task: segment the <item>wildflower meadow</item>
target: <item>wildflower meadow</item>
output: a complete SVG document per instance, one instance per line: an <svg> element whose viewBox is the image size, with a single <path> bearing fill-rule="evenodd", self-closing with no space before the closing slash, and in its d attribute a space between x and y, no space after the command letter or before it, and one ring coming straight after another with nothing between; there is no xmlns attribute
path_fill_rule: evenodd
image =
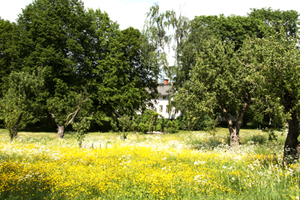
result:
<svg viewBox="0 0 300 200"><path fill-rule="evenodd" d="M65 139L57 139L53 133L20 133L18 138L11 143L4 130L1 130L0 139L0 199L299 199L300 195L299 184L300 179L299 175L300 167L299 163L295 163L286 167L282 166L282 150L284 134L277 132L278 140L268 140L268 135L258 130L241 130L241 143L239 147L231 148L227 145L228 141L226 134L218 134L212 136L203 132L182 132L175 134L154 135L150 134L141 135L133 133L128 135L128 140L121 140L119 136L112 133L92 133L87 135L80 149L73 135L66 135Z"/></svg>

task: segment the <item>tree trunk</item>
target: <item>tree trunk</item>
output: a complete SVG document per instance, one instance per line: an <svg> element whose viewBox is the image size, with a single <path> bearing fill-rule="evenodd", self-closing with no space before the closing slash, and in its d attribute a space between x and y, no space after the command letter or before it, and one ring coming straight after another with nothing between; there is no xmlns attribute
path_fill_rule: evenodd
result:
<svg viewBox="0 0 300 200"><path fill-rule="evenodd" d="M227 122L230 135L230 145L231 147L236 146L240 145L239 144L239 129L233 127L233 123L231 118L226 109L224 107L223 109L222 108L223 112L225 118Z"/></svg>
<svg viewBox="0 0 300 200"><path fill-rule="evenodd" d="M239 129L238 131L235 127L234 129L229 129L231 130L230 135L230 145L231 147L238 146L239 144Z"/></svg>
<svg viewBox="0 0 300 200"><path fill-rule="evenodd" d="M57 137L59 138L63 138L64 136L64 132L65 126L63 125L59 125L57 124L58 129L57 133Z"/></svg>
<svg viewBox="0 0 300 200"><path fill-rule="evenodd" d="M17 136L17 131L14 127L12 130L9 130L10 134L11 142L13 142L14 138L18 137Z"/></svg>
<svg viewBox="0 0 300 200"><path fill-rule="evenodd" d="M19 116L17 121L13 128L9 130L10 135L11 139L11 141L12 143L15 137L16 139L18 132L18 127L21 121L22 115L21 113L20 116Z"/></svg>
<svg viewBox="0 0 300 200"><path fill-rule="evenodd" d="M299 118L296 110L295 109L292 113L291 118L288 122L289 128L288 127L288 132L284 147L284 156L283 161L285 166L286 165L290 164L296 160L300 159L299 158L299 142L297 138L298 138L299 134Z"/></svg>

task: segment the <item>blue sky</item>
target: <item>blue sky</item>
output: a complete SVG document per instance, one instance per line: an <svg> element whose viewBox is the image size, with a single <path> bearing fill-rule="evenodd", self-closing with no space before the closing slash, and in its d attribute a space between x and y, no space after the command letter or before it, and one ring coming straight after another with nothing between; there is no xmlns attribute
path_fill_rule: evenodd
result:
<svg viewBox="0 0 300 200"><path fill-rule="evenodd" d="M120 28L124 29L130 26L141 30L143 26L146 12L148 12L150 7L156 3L159 3L161 11L170 10L175 10L178 14L181 7L183 15L187 16L191 20L194 16L205 15L215 15L224 14L227 16L232 14L245 16L250 10L250 8L254 8L271 7L272 9L289 10L297 10L300 14L300 0L246 0L248 1L240 0L83 0L85 7L88 8L99 9L107 12L112 20L116 21L120 24ZM0 7L0 17L14 22L22 11L22 8L25 8L33 0L1 0Z"/></svg>

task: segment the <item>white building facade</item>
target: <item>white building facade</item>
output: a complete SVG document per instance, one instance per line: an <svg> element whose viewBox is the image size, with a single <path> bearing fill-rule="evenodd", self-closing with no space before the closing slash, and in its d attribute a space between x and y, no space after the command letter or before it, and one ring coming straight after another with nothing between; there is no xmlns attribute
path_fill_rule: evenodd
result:
<svg viewBox="0 0 300 200"><path fill-rule="evenodd" d="M158 88L158 92L159 96L158 99L152 101L153 104L156 112L160 114L166 119L176 119L181 113L175 109L175 107L174 106L169 114L168 107L168 99L169 91L172 88L168 81L168 79L165 79L163 85L159 85ZM173 99L172 97L171 102Z"/></svg>

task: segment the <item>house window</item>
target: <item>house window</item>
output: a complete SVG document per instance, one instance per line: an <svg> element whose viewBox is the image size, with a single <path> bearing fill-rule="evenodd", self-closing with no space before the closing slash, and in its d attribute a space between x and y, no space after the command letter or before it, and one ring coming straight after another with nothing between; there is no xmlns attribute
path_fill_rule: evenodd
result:
<svg viewBox="0 0 300 200"><path fill-rule="evenodd" d="M159 112L161 113L163 109L163 105L160 105L159 108Z"/></svg>
<svg viewBox="0 0 300 200"><path fill-rule="evenodd" d="M163 99L166 100L168 98L165 96L163 96Z"/></svg>

